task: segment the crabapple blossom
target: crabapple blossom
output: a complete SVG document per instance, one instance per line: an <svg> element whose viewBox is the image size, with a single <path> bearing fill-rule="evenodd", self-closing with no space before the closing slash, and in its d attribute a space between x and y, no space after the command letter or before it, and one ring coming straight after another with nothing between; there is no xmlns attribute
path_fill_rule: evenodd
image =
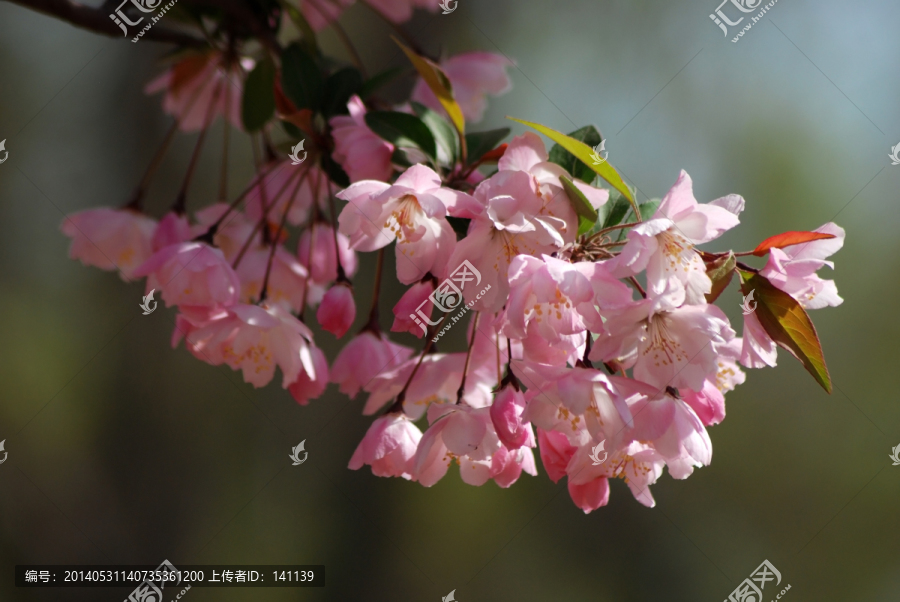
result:
<svg viewBox="0 0 900 602"><path fill-rule="evenodd" d="M390 413L376 419L370 426L366 434L351 457L348 467L352 470L357 470L366 465L371 466L372 473L376 476L391 477L400 477L411 480L414 469L414 458L422 436L421 432L406 415L399 413Z"/></svg>
<svg viewBox="0 0 900 602"><path fill-rule="evenodd" d="M336 196L350 202L340 215L340 230L351 238L351 248L378 249L396 240L397 276L401 283L410 284L421 279L428 271L441 279L447 270L447 259L456 241L455 233L446 218L448 208L471 198L467 194L442 187L441 178L431 169L423 165L417 165L410 168L399 177L393 186L372 181L358 182Z"/></svg>
<svg viewBox="0 0 900 602"><path fill-rule="evenodd" d="M358 265L356 253L350 247L348 238L340 233L336 233L330 225L323 223L318 223L303 232L297 245L297 256L301 264L310 271L307 294L307 303L318 306L330 284L338 279L338 267L340 266L345 276L351 278L355 275Z"/></svg>
<svg viewBox="0 0 900 602"><path fill-rule="evenodd" d="M646 270L648 286L653 293L660 294L667 288L667 280L674 279L685 289L685 302L693 305L705 303L704 295L710 292L711 284L701 257L694 247L715 239L739 223L737 214L743 207L743 203L736 203L732 196L704 205L697 202L693 195L691 177L683 170L674 185L665 196L652 218L636 226L629 232L627 244L623 247L620 255L611 261L614 275L621 277L630 276Z"/></svg>
<svg viewBox="0 0 900 602"><path fill-rule="evenodd" d="M821 267L826 265L833 269L834 263L824 260L842 248L845 235L844 229L830 221L812 232L830 234L835 238L815 240L808 242L770 250L768 262L759 273L778 288L792 296L806 309L818 309L828 306L838 306L844 301L838 294L834 281L821 279L816 273Z"/></svg>
<svg viewBox="0 0 900 602"><path fill-rule="evenodd" d="M241 59L239 63L228 59L224 53L212 51L201 53L193 53L182 59L145 86L145 92L150 95L164 90L163 110L178 119L180 129L186 132L199 130L205 126L208 113L213 117L224 116L235 128L242 129L241 112L241 102L243 94L242 71L251 71L255 62L247 58Z"/></svg>
<svg viewBox="0 0 900 602"><path fill-rule="evenodd" d="M147 276L147 290L157 289L162 291L162 298L168 306L176 305L209 306L229 306L238 302L241 286L238 277L220 250L201 242L184 242L165 247L155 253L134 271L134 275L139 277Z"/></svg>
<svg viewBox="0 0 900 602"><path fill-rule="evenodd" d="M484 52L471 52L457 55L440 62L441 67L452 85L454 95L467 121L477 123L482 119L487 106L487 95L498 96L511 91L512 83L506 70L514 65L508 58L497 54ZM412 92L411 100L421 103L437 111L443 112L442 105L421 78Z"/></svg>
<svg viewBox="0 0 900 602"><path fill-rule="evenodd" d="M427 333L419 318L413 319L425 304L426 307L424 311L426 319L430 319L433 304L426 302L435 289L433 281L429 279L417 283L410 287L393 308L394 321L390 331L395 332L409 332L420 338Z"/></svg>
<svg viewBox="0 0 900 602"><path fill-rule="evenodd" d="M490 416L496 432L503 444L510 450L520 449L524 444L532 448L535 444L533 432L530 423L522 421L522 415L526 402L523 394L512 386L506 386L497 394L490 408Z"/></svg>
<svg viewBox="0 0 900 602"><path fill-rule="evenodd" d="M410 348L391 342L385 335L369 330L365 330L349 341L334 360L331 371L331 380L339 385L341 393L354 398L361 388L365 386L377 376L400 365L408 359L413 352Z"/></svg>
<svg viewBox="0 0 900 602"><path fill-rule="evenodd" d="M329 332L340 338L349 330L356 316L356 309L352 289L344 283L338 283L330 288L323 298L318 308L316 316L321 326Z"/></svg>
<svg viewBox="0 0 900 602"><path fill-rule="evenodd" d="M303 406L308 405L309 401L317 398L325 392L329 381L329 369L326 356L319 348L311 344L309 348L314 372L300 371L296 381L286 388L298 404Z"/></svg>
<svg viewBox="0 0 900 602"><path fill-rule="evenodd" d="M156 220L130 209L114 209L101 207L78 212L68 215L61 226L61 232L72 239L69 249L69 258L79 260L85 265L94 266L104 270L118 270L122 279L127 281L136 278L135 270L153 254L152 239L157 227Z"/></svg>
<svg viewBox="0 0 900 602"><path fill-rule="evenodd" d="M330 118L335 144L334 157L342 166L350 178L351 182L357 182L363 180L387 181L393 171L391 159L395 147L375 134L365 123L366 108L360 98L354 94L348 103L349 116L337 116Z"/></svg>

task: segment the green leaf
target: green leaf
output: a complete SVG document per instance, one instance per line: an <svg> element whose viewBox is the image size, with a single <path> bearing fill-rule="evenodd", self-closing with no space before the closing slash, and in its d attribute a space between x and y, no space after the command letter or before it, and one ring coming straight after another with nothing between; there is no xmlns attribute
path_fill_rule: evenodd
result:
<svg viewBox="0 0 900 602"><path fill-rule="evenodd" d="M623 223L623 219L629 211L631 203L616 191L612 191L609 200L598 210L599 218L602 224L601 228L604 229Z"/></svg>
<svg viewBox="0 0 900 602"><path fill-rule="evenodd" d="M509 117L507 118L530 127L543 134L558 144L599 175L623 195L631 204L636 213L639 212L632 193L614 168L607 161L595 166L591 156L593 149L584 143L545 126L535 123Z"/></svg>
<svg viewBox="0 0 900 602"><path fill-rule="evenodd" d="M315 60L298 44L294 43L284 50L281 57L282 63L282 87L285 93L298 109L309 109L316 111L321 107L324 93L324 77Z"/></svg>
<svg viewBox="0 0 900 602"><path fill-rule="evenodd" d="M446 218L456 234L457 240L461 240L467 236L469 225L471 221L470 219L447 216Z"/></svg>
<svg viewBox="0 0 900 602"><path fill-rule="evenodd" d="M448 159L450 167L455 164L459 154L459 140L456 132L452 125L444 118L424 105L413 101L411 105L415 113L425 124L429 129L433 136L437 145Z"/></svg>
<svg viewBox="0 0 900 602"><path fill-rule="evenodd" d="M766 278L758 274L740 270L742 292L746 296L754 291L757 301L756 316L768 335L780 346L787 350L799 360L821 386L830 394L832 390L832 384L818 336L814 326L807 313L793 297L777 288Z"/></svg>
<svg viewBox="0 0 900 602"><path fill-rule="evenodd" d="M246 78L242 102L242 121L246 130L252 132L259 130L274 116L275 106L274 87L276 68L271 59L267 58L258 63Z"/></svg>
<svg viewBox="0 0 900 602"><path fill-rule="evenodd" d="M571 174L575 177L589 184L593 182L596 177L595 172L590 168L577 159L574 155L558 144L554 144L549 153L549 160L554 163L563 167ZM567 135L571 138L582 142L589 146L594 147L598 145L602 142L602 138L598 130L594 126L590 125L581 128Z"/></svg>
<svg viewBox="0 0 900 602"><path fill-rule="evenodd" d="M399 112L381 111L369 111L365 116L366 124L375 134L397 147L404 148L414 147L419 149L433 159L436 155L436 143L434 137L429 129L422 120L413 115Z"/></svg>
<svg viewBox="0 0 900 602"><path fill-rule="evenodd" d="M733 252L727 254L706 265L707 270L707 274L712 283L711 292L706 295L706 301L711 304L721 295L730 283L733 277L736 265L736 259Z"/></svg>
<svg viewBox="0 0 900 602"><path fill-rule="evenodd" d="M318 47L315 33L313 29L302 13L287 0L283 0L280 4L287 13L293 23L301 33L303 37L302 41L307 51L314 56L318 53Z"/></svg>
<svg viewBox="0 0 900 602"><path fill-rule="evenodd" d="M322 111L326 117L348 114L347 104L351 96L357 94L363 82L359 71L351 67L347 67L334 73L325 81L324 96Z"/></svg>
<svg viewBox="0 0 900 602"><path fill-rule="evenodd" d="M474 132L465 135L466 142L469 153L469 163L471 164L476 162L485 154L497 147L512 131L508 128L502 128L481 132Z"/></svg>
<svg viewBox="0 0 900 602"><path fill-rule="evenodd" d="M359 92L359 96L364 100L370 96L375 92L392 81L406 70L400 68L392 68L372 77L364 82Z"/></svg>
<svg viewBox="0 0 900 602"><path fill-rule="evenodd" d="M323 152L320 163L323 170L335 184L343 188L350 186L350 181L349 177L340 165L332 159L333 158L329 155Z"/></svg>
<svg viewBox="0 0 900 602"><path fill-rule="evenodd" d="M392 36L394 40L411 62L443 107L460 135L465 134L465 120L461 109L454 98L451 83L441 68L429 59L422 57Z"/></svg>
<svg viewBox="0 0 900 602"><path fill-rule="evenodd" d="M598 218L598 214L587 198L575 184L572 180L564 176L560 176L560 180L568 198L579 219L578 236L584 234L590 231L596 223Z"/></svg>

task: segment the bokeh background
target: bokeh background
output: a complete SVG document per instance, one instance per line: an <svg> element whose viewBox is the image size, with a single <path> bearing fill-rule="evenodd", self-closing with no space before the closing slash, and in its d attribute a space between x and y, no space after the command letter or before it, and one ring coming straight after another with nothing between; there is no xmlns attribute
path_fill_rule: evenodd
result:
<svg viewBox="0 0 900 602"><path fill-rule="evenodd" d="M848 231L833 274L845 304L813 313L836 387L830 396L783 350L776 370L749 371L747 383L728 396L725 423L711 428L713 463L682 482L664 475L653 489L657 508L638 505L621 481L614 482L609 506L586 516L571 503L563 483L525 476L510 489L465 486L453 471L432 489L345 469L370 420L361 415L362 399L351 401L334 390L303 408L275 384L256 391L225 367L213 368L169 346L175 310L140 316L141 286L67 259L68 242L58 231L65 212L125 202L171 122L142 90L167 47L102 37L0 1L0 136L11 156L0 169L0 429L10 459L0 467L0 599L12 601L122 600L130 590L29 590L13 588L13 566L28 563L171 563L325 564L325 589L191 589L190 601L437 600L455 588L458 601L721 601L766 558L791 586L784 600L892 601L900 599L900 471L887 456L900 439L897 371L900 166L893 168L887 154L900 140L899 4L886 0L849 3L832 0L780 1L735 45L708 18L718 1L462 0L452 15L421 13L404 28L432 53L481 49L503 53L516 61L513 92L494 101L479 130L511 125L505 114L535 120L565 132L594 123L608 139L609 160L638 188L640 199L664 195L682 168L691 173L701 202L735 192L748 199L741 226L710 248L750 249L769 234L836 221ZM363 6L353 6L341 21L362 48L370 72L404 64L384 24ZM181 135L150 190L150 210L160 216L172 200L196 138ZM196 209L216 198L221 121L213 130L188 205ZM235 133L229 180L233 196L252 174L248 139ZM363 300L371 291L373 257L365 257L356 285ZM721 302L738 326L740 296L732 287ZM309 460L291 468L289 450L305 438ZM324 45L335 56L345 55L332 34L324 33ZM338 346L330 334L316 336L331 358ZM391 289L382 306L384 325L399 291ZM390 91L400 96L412 83L407 79Z"/></svg>

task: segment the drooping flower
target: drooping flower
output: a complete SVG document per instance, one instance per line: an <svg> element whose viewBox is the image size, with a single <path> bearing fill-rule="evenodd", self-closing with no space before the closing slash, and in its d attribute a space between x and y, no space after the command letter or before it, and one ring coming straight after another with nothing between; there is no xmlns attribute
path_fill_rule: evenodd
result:
<svg viewBox="0 0 900 602"><path fill-rule="evenodd" d="M329 373L327 360L323 352L312 343L309 347L314 372L310 373L305 370L300 371L296 381L287 387L289 392L298 404L302 406L308 405L309 401L317 398L325 392L329 381Z"/></svg>
<svg viewBox="0 0 900 602"><path fill-rule="evenodd" d="M429 279L415 284L406 291L393 309L394 321L391 328L391 332L408 332L420 338L426 335L434 305L427 301L435 289L433 281Z"/></svg>
<svg viewBox="0 0 900 602"><path fill-rule="evenodd" d="M278 306L264 303L260 306L237 304L223 310L201 311L182 307L182 314L173 343L177 343L183 333L188 348L195 357L213 365L225 364L235 370L242 370L244 380L258 388L267 385L272 379L277 365L282 371L282 387L287 388L296 383L303 371L310 382L322 383L327 380L327 374L317 374L311 330L295 317Z"/></svg>
<svg viewBox="0 0 900 602"><path fill-rule="evenodd" d="M320 222L304 230L301 235L297 247L297 255L301 264L307 268L310 274L309 287L307 294L307 302L314 306L319 304L330 284L338 280L338 259L345 276L351 279L358 269L358 262L356 254L350 247L349 239L341 233L337 233L337 243L335 243L335 231L330 225Z"/></svg>
<svg viewBox="0 0 900 602"><path fill-rule="evenodd" d="M241 301L248 303L261 299L263 283L266 282L266 299L271 303L280 305L286 309L297 312L301 311L305 298L305 291L308 285L308 272L296 257L279 245L272 256L270 247L259 245L248 250L235 270L241 282ZM268 281L264 280L268 270Z"/></svg>
<svg viewBox="0 0 900 602"><path fill-rule="evenodd" d="M378 334L366 329L346 344L335 359L331 371L331 381L340 385L340 392L352 398L356 396L360 389L368 384L379 374L392 370L409 359L414 350L407 347L394 343L382 334Z"/></svg>
<svg viewBox="0 0 900 602"><path fill-rule="evenodd" d="M144 87L147 94L165 91L163 110L179 120L179 128L184 131L196 131L204 127L208 114L213 118L224 115L235 128L242 129L241 112L244 73L252 70L255 61L246 58L240 59L240 64L227 58L226 54L218 51L209 51L200 53L193 53L182 59Z"/></svg>
<svg viewBox="0 0 900 602"><path fill-rule="evenodd" d="M266 221L275 227L279 224L284 213L288 209L287 222L296 226L304 223L308 220L315 204L320 215L328 215L330 197L338 189L319 166L308 161L300 165L295 165L289 160L266 164L254 181L252 190L248 194L244 213L255 224L265 215Z"/></svg>
<svg viewBox="0 0 900 602"><path fill-rule="evenodd" d="M186 242L166 247L155 253L134 271L135 276L147 276L147 290L156 289L162 291L162 298L168 306L176 305L207 306L229 306L238 302L240 290L240 281L221 251L201 242Z"/></svg>
<svg viewBox="0 0 900 602"><path fill-rule="evenodd" d="M72 259L78 259L84 264L110 271L118 270L122 279L128 281L137 277L134 273L136 269L153 254L151 241L158 224L155 220L136 211L128 209L115 209L102 207L77 212L67 216L61 226L61 232L72 239L68 255Z"/></svg>
<svg viewBox="0 0 900 602"><path fill-rule="evenodd" d="M356 315L356 308L352 289L344 283L338 283L330 288L323 298L317 311L317 320L324 329L339 338L343 336L351 327Z"/></svg>
<svg viewBox="0 0 900 602"><path fill-rule="evenodd" d="M522 418L526 403L524 395L518 390L512 386L506 386L498 392L490 408L490 416L497 434L503 444L510 450L515 450L524 446L533 447L535 444L533 431L530 424Z"/></svg>
<svg viewBox="0 0 900 602"><path fill-rule="evenodd" d="M340 115L330 118L335 145L333 157L342 166L352 182L367 180L388 181L394 170L390 161L395 148L374 133L366 124L365 119L366 109L361 99L355 94L348 103L349 116Z"/></svg>
<svg viewBox="0 0 900 602"><path fill-rule="evenodd" d="M660 295L668 286L667 281L672 278L685 289L685 302L693 305L706 303L704 295L710 292L711 284L703 261L694 246L714 240L739 223L738 214L743 208L743 200L733 194L704 205L697 202L693 195L691 177L682 170L677 181L665 196L652 218L633 228L628 234L627 242L620 255L610 261L611 271L618 277L631 276L645 270L650 292Z"/></svg>
<svg viewBox="0 0 900 602"><path fill-rule="evenodd" d="M403 413L390 413L376 419L369 428L353 455L348 466L352 470L357 470L368 464L374 475L384 477L400 477L411 480L414 470L414 457L422 436L421 432Z"/></svg>
<svg viewBox="0 0 900 602"><path fill-rule="evenodd" d="M167 246L187 241L192 237L191 228L186 216L170 211L161 219L154 232L151 241L153 253Z"/></svg>
<svg viewBox="0 0 900 602"><path fill-rule="evenodd" d="M452 85L454 96L462 111L466 121L476 123L482 119L487 106L487 95L497 96L507 93L513 86L506 70L514 65L510 60L501 55L484 52L470 52L457 55L440 62L441 67ZM442 106L425 82L420 79L413 90L411 100L421 103L439 112L443 112Z"/></svg>

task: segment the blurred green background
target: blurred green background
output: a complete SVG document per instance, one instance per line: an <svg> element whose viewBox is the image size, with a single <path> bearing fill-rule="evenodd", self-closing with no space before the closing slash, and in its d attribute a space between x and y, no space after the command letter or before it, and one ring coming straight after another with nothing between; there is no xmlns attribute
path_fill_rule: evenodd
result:
<svg viewBox="0 0 900 602"><path fill-rule="evenodd" d="M887 152L900 141L899 5L885 0L849 4L835 0L779 2L735 45L708 18L718 1L462 1L452 15L419 13L405 28L432 53L482 49L514 58L514 92L493 102L480 130L509 125L504 114L537 121L566 132L593 122L608 139L609 159L646 198L664 195L682 168L691 173L701 203L734 192L748 199L741 226L709 248L747 250L774 232L814 228L833 219L848 231L833 274L845 304L813 313L836 386L827 396L795 360L782 350L778 369L748 372L748 382L728 396L725 423L711 428L713 463L682 482L664 475L653 489L655 510L638 505L621 481L613 483L610 505L586 516L571 503L563 483L525 476L509 490L464 485L454 470L433 488L345 469L370 420L361 415L362 399L351 401L334 390L303 408L275 383L256 391L225 367L214 368L169 345L174 309L140 316L141 285L69 260L59 226L65 212L125 202L171 122L142 90L166 46L103 38L7 3L0 3L0 136L10 154L0 171L0 431L10 458L0 466L0 601L121 601L129 589L14 589L13 566L26 563L233 564L326 564L325 589L191 589L190 602L320 600L437 601L454 588L459 602L506 600L629 601L722 601L766 558L792 587L783 600L891 601L900 599L900 471L887 456L900 441L900 407L897 403L897 287L900 167L891 167ZM341 21L362 48L370 73L403 63L385 25L363 6L353 6ZM157 217L171 203L196 137L180 136L150 191L150 209ZM193 210L215 200L222 121L213 130L188 202ZM248 140L237 133L230 165L233 196L252 174ZM366 256L355 284L362 299L368 299L374 257ZM720 302L740 331L740 296L732 287ZM290 467L289 449L305 438L309 461ZM339 347L333 336L316 334L330 358ZM333 55L345 55L328 31L321 38ZM397 289L381 305L385 327Z"/></svg>

